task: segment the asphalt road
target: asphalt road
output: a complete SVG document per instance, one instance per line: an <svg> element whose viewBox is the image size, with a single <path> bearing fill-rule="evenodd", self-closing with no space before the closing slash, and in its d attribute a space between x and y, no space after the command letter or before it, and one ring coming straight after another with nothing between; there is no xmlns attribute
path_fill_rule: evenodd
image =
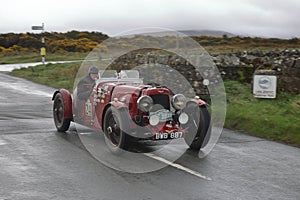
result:
<svg viewBox="0 0 300 200"><path fill-rule="evenodd" d="M0 200L26 200L57 199L62 200L66 199L137 200L206 200L240 200L269 199L300 200L300 149L231 131L224 130L218 143L210 154L203 159L199 159L196 153L189 151L185 153L172 165L153 172L143 173L132 173L115 170L100 162L86 150L74 128L74 123L70 131L65 134L57 133L55 129L52 117L52 108L51 95L55 89L35 84L18 78L9 76L1 71L0 79ZM101 148L104 144L101 136L94 141L98 141ZM164 162L148 157L149 162Z"/></svg>

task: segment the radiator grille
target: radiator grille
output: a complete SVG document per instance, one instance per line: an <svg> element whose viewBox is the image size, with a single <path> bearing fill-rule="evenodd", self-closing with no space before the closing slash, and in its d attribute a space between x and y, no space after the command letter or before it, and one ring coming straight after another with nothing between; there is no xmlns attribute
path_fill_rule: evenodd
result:
<svg viewBox="0 0 300 200"><path fill-rule="evenodd" d="M157 94L149 96L152 98L154 106L156 104L157 104L161 105L164 108L168 110L170 110L170 104L169 95L161 94Z"/></svg>

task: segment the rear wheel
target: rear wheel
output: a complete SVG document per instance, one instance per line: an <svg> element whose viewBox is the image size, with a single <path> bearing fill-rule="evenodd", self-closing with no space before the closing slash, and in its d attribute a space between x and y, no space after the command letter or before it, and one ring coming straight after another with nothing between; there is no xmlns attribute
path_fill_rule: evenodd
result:
<svg viewBox="0 0 300 200"><path fill-rule="evenodd" d="M129 135L127 134L130 129L129 128L129 122L127 114L125 109L117 110L115 107L111 106L112 107L108 108L105 114L104 119L103 127L105 139L106 144L111 152L118 154L122 152L122 149L127 151L129 144Z"/></svg>
<svg viewBox="0 0 300 200"><path fill-rule="evenodd" d="M68 119L64 118L64 104L62 96L59 92L58 95L57 93L54 99L53 110L53 112L54 122L58 132L64 132L68 130L71 122L71 119Z"/></svg>
<svg viewBox="0 0 300 200"><path fill-rule="evenodd" d="M186 111L189 115L189 122L184 126L186 126L188 131L185 138L185 141L190 148L194 150L198 150L206 146L211 136L210 115L206 106L196 107L194 107L196 106L191 104L189 108L188 106Z"/></svg>

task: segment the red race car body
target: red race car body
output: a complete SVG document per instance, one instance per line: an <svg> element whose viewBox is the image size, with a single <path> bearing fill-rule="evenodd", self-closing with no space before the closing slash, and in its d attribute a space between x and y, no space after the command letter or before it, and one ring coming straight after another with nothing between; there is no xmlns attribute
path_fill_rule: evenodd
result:
<svg viewBox="0 0 300 200"><path fill-rule="evenodd" d="M77 87L75 88L73 96L65 89L61 89L56 91L53 96L53 112L54 120L57 130L63 132L68 130L71 121L72 121L104 133L107 145L114 153L121 149L127 149L130 142L138 140L166 140L184 138L189 147L193 149L199 149L207 144L210 136L210 116L205 102L198 97L194 99L188 100L183 94L172 94L170 90L166 87L143 84L143 80L139 78L139 72L135 70L126 70L119 73L113 70L99 71L100 77L86 99L80 99Z"/></svg>

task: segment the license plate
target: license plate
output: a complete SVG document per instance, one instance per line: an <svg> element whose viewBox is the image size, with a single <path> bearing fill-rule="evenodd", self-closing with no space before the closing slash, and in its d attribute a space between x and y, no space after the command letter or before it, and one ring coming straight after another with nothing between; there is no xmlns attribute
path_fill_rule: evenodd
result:
<svg viewBox="0 0 300 200"><path fill-rule="evenodd" d="M174 139L181 138L183 137L183 133L181 132L172 132L170 133L156 133L155 135L155 139L157 140L161 140Z"/></svg>

